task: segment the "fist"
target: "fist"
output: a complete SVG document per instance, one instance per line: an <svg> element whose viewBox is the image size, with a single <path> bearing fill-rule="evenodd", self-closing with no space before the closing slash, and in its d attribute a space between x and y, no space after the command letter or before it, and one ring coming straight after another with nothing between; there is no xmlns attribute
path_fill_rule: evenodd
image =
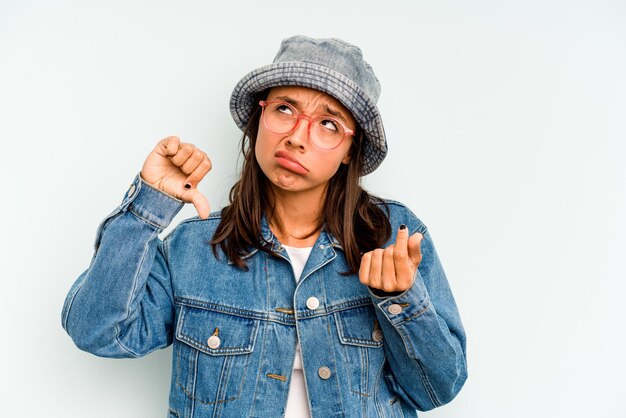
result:
<svg viewBox="0 0 626 418"><path fill-rule="evenodd" d="M182 143L178 137L170 136L159 141L144 163L140 174L143 180L160 190L187 203L193 203L201 219L206 219L211 211L207 198L195 187L213 167L206 153L189 143Z"/></svg>
<svg viewBox="0 0 626 418"><path fill-rule="evenodd" d="M418 232L408 237L408 228L402 224L398 231L395 243L383 249L377 249L363 254L359 271L359 279L361 283L370 287L388 292L404 291L412 286L416 271L422 259L421 246L422 234Z"/></svg>

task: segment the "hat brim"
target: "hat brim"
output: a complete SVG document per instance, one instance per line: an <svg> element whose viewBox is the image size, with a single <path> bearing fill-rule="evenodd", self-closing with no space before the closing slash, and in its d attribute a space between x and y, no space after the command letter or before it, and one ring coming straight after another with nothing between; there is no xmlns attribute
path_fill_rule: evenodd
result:
<svg viewBox="0 0 626 418"><path fill-rule="evenodd" d="M271 87L282 86L300 86L312 88L325 92L338 100L351 111L355 119L366 135L362 156L363 164L361 176L371 173L381 164L387 153L387 145L381 116L375 103L364 93L362 89L351 80L343 75L327 67L317 64L299 61L277 62L252 71L243 77L235 87L231 96L230 105L231 114L236 124L240 129L244 129L253 110L257 103L253 103L254 94Z"/></svg>

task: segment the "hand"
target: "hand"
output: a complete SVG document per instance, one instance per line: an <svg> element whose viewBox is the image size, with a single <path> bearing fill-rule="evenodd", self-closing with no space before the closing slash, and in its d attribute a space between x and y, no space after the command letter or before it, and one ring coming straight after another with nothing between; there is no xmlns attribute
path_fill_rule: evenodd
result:
<svg viewBox="0 0 626 418"><path fill-rule="evenodd" d="M360 282L372 288L380 289L386 292L404 291L412 286L416 271L422 259L421 247L422 234L417 232L409 237L407 227L403 224L397 233L396 242L384 249L379 248L366 253L362 256L359 274Z"/></svg>
<svg viewBox="0 0 626 418"><path fill-rule="evenodd" d="M159 141L144 163L140 174L143 180L160 190L185 202L193 203L201 219L208 219L210 208L207 198L195 187L212 168L211 162L206 153L189 143L182 143L178 137L170 136Z"/></svg>

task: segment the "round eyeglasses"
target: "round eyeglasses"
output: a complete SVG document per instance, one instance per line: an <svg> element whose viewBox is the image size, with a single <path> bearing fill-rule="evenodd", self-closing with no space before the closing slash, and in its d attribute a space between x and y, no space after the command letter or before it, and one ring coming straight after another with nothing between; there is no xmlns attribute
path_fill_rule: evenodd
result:
<svg viewBox="0 0 626 418"><path fill-rule="evenodd" d="M292 132L296 127L301 119L306 119L308 122L308 132L309 138L314 145L322 149L328 150L333 149L340 145L345 135L354 136L354 131L345 126L340 120L334 117L326 115L321 115L313 118L301 113L294 107L290 104L281 100L262 101L258 102L262 107L262 117L265 127L270 131L276 134L284 134Z"/></svg>

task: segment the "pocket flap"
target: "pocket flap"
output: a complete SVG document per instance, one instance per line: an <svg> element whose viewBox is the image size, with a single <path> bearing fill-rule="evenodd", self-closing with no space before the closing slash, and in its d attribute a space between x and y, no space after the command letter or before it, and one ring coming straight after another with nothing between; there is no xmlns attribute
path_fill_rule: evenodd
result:
<svg viewBox="0 0 626 418"><path fill-rule="evenodd" d="M252 353L254 345L259 326L259 320L221 312L184 305L180 305L180 311L176 329L176 338L194 348L211 355L234 355ZM214 337L210 348L208 339L214 335L218 337L219 344L217 345Z"/></svg>
<svg viewBox="0 0 626 418"><path fill-rule="evenodd" d="M371 306L362 306L341 311L334 313L336 323L339 335L340 341L345 344L372 347L382 347L383 343L382 338L382 331L379 326L373 305Z"/></svg>

